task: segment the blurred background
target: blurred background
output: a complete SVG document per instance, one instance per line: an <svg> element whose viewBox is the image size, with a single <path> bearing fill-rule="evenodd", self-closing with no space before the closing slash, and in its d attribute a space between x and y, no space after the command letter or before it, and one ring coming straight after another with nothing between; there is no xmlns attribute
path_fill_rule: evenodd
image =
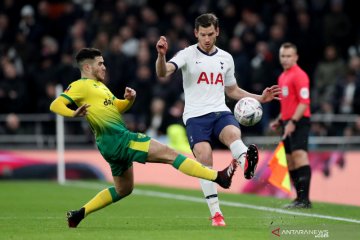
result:
<svg viewBox="0 0 360 240"><path fill-rule="evenodd" d="M165 35L169 43L168 60L181 49L196 42L193 33L194 18L203 13L214 12L220 19L220 31L217 46L231 53L235 62L236 75L239 86L250 92L261 93L265 87L275 84L282 69L278 60L279 45L288 40L298 45L299 65L310 75L313 118L311 130L310 147L314 153L321 151L320 163L312 159L313 166L318 166L323 176L331 176L331 166L345 168L349 152L356 160L360 144L360 19L356 1L342 0L188 0L177 1L166 0L86 0L60 1L54 0L30 1L2 0L0 4L0 150L2 154L7 151L18 153L27 149L26 156L38 156L46 150L54 152L56 141L55 115L49 112L49 105L56 96L55 87L60 84L64 90L69 83L81 77L74 61L74 56L82 47L94 47L102 50L107 68L107 85L117 97L122 98L125 86L129 86L137 90L137 99L133 107L123 116L130 130L146 133L187 153L188 151L181 115L184 105L181 72L167 78L157 78L155 72L155 60L157 56L155 45L160 35ZM279 136L269 132L268 122L279 113L279 104L275 101L264 106L263 120L254 127L242 127L245 142L258 144L263 151L273 151L279 140ZM95 149L94 140L85 119L65 119L65 149ZM0 176L9 176L10 167L2 165ZM232 109L236 102L228 99L227 104ZM217 148L221 151L222 145L218 144Z"/></svg>

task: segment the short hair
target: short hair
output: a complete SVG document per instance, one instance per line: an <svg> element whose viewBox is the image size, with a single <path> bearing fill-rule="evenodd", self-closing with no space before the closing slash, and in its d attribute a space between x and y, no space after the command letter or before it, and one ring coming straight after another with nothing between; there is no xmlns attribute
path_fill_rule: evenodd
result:
<svg viewBox="0 0 360 240"><path fill-rule="evenodd" d="M286 42L282 44L280 48L290 48L294 49L294 50L297 54L297 49L296 45L290 42Z"/></svg>
<svg viewBox="0 0 360 240"><path fill-rule="evenodd" d="M102 56L102 55L101 51L95 48L82 48L76 55L76 61L78 65L82 65L80 64L85 60L89 59L94 60L96 56L97 57Z"/></svg>
<svg viewBox="0 0 360 240"><path fill-rule="evenodd" d="M198 30L200 26L206 28L211 26L212 25L216 28L214 29L218 28L219 24L219 21L215 14L211 13L206 13L199 16L195 19L195 29Z"/></svg>

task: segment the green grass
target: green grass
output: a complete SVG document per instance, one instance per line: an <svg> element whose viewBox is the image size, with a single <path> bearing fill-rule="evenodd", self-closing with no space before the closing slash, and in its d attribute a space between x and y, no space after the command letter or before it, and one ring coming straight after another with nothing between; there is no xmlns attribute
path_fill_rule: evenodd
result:
<svg viewBox="0 0 360 240"><path fill-rule="evenodd" d="M0 239L51 239L112 239L142 239L146 240L171 239L187 240L194 239L199 240L204 239L278 239L270 232L278 227L282 229L309 229L328 230L330 239L360 239L360 207L320 203L313 203L313 209L285 212L272 211L279 208L290 200L239 194L220 194L220 200L224 203L222 210L226 218L227 228L215 228L210 226L209 213L205 202L171 199L172 196L179 196L192 197L196 200L202 198L202 192L194 190L173 189L153 186L135 186L138 191L117 203L90 215L75 229L68 229L64 213L68 210L78 208L91 198L100 190L110 184L101 182L83 182L79 185L73 184L61 186L53 182L19 181L0 181ZM287 236L281 235L282 239L318 239L313 236L297 235ZM260 206L270 208L261 210L227 205L238 203L247 204L256 207ZM170 194L168 198L144 195L143 192L153 194L161 192ZM338 220L324 218L324 216L343 218ZM348 219L353 219L356 223L345 221ZM310 216L302 216L303 212Z"/></svg>

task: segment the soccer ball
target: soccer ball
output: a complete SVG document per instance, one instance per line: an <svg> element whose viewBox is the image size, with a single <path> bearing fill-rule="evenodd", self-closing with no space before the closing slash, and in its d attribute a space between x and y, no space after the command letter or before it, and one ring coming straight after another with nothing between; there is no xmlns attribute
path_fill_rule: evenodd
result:
<svg viewBox="0 0 360 240"><path fill-rule="evenodd" d="M252 126L259 122L261 120L263 112L262 107L259 101L253 98L249 97L245 97L245 98L240 99L236 104L234 108L234 115L236 119L241 125L246 126Z"/></svg>

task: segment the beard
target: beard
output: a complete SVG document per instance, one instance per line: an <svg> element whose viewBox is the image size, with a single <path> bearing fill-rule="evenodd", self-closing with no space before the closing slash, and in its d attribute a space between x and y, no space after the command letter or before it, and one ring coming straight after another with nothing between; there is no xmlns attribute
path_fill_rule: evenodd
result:
<svg viewBox="0 0 360 240"><path fill-rule="evenodd" d="M98 81L104 82L105 81L105 77L103 77L102 73L101 75L99 71L95 71L97 72L93 72L93 76L95 76Z"/></svg>

